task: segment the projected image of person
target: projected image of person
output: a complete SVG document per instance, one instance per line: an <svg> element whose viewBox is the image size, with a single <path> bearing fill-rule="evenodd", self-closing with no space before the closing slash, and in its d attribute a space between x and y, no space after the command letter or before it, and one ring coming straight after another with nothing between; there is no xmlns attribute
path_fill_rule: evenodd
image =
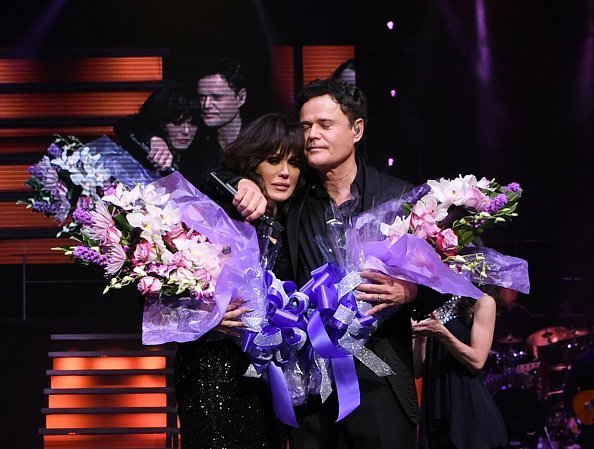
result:
<svg viewBox="0 0 594 449"><path fill-rule="evenodd" d="M169 173L171 167L177 169L192 182L193 178L193 168L197 162L196 137L201 120L198 95L191 87L175 81L168 81L163 86L156 90L145 100L137 114L119 121L114 127L114 131L124 148L146 167L164 174Z"/></svg>
<svg viewBox="0 0 594 449"><path fill-rule="evenodd" d="M182 174L198 188L203 186L209 173L221 165L224 148L235 140L243 126L243 119L241 115L241 109L247 98L247 89L245 83L245 67L237 60L230 57L221 57L206 61L198 70L196 77L196 90L199 112L193 120L198 126L196 137L183 163ZM123 142L128 141L128 145L134 148L130 138L131 133L141 136L150 148L150 164L154 169L167 173L176 162L176 150L166 143L155 127L145 120L131 118L118 124L114 130ZM140 159L145 153L138 154Z"/></svg>

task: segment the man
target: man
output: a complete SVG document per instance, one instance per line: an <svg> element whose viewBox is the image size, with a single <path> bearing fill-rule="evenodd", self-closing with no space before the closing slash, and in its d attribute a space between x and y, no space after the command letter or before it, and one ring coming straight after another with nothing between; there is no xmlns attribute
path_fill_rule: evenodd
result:
<svg viewBox="0 0 594 449"><path fill-rule="evenodd" d="M287 240L293 271L298 285L303 285L310 277L310 272L326 262L316 243L316 236L326 234L326 211L332 203L341 208L348 208L356 214L371 208L373 204L397 197L410 188L404 181L382 174L367 165L356 152L356 147L363 137L367 118L366 96L357 87L340 80L317 80L304 87L298 100L299 116L306 137L306 155L308 163L316 172L316 179L294 198L287 215ZM364 271L361 276L366 280L358 288L358 299L372 302L375 306L368 312L384 320L367 345L392 368L395 375L380 378L361 363L356 365L361 395L361 405L344 419L336 423L337 414L336 399L334 394L322 405L311 397L307 405L298 411L299 427L291 433L291 449L372 448L416 448L416 426L419 416L412 366L410 318L407 307L398 307L413 300L416 294L416 286L376 272ZM252 220L262 214L254 208L257 192L242 179L243 187L235 198L235 204L245 218Z"/></svg>
<svg viewBox="0 0 594 449"><path fill-rule="evenodd" d="M245 85L245 75L243 66L235 59L224 57L207 62L202 68L199 74L197 84L197 90L200 101L202 118L206 127L216 133L216 140L221 151L234 141L242 128L242 119L240 111L247 98L247 91Z"/></svg>
<svg viewBox="0 0 594 449"><path fill-rule="evenodd" d="M220 166L223 151L226 146L235 140L241 129L242 125L241 108L247 99L247 91L245 85L245 69L239 61L229 57L220 57L206 62L198 71L196 87L200 103L200 112L204 126L200 127L192 148L192 153L185 156L186 161L185 166L192 166L192 172L183 173L190 181L199 186L203 183L209 172ZM153 135L147 138L145 143L148 148L147 160L157 171L166 172L173 165L174 159L171 149L163 138ZM146 135L147 131L143 127L142 123L133 123L127 122L124 127L120 126L119 134L129 134Z"/></svg>

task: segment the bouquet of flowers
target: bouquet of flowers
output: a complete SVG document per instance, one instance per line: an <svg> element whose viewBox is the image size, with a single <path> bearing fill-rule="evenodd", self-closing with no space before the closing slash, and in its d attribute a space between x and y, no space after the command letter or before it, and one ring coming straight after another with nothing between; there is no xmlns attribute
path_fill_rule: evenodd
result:
<svg viewBox="0 0 594 449"><path fill-rule="evenodd" d="M529 290L527 264L520 259L502 255L491 249L477 245L479 236L488 228L517 216L516 210L522 190L518 182L500 186L495 180L477 179L473 174L452 179L431 180L410 192L407 197L387 202L355 218L354 223L355 237L350 239L359 242L360 255L368 267L379 269L389 274L429 286L442 293L479 298L483 293L471 284L500 284L502 272L508 273L503 286L527 293ZM425 272L424 268L429 268L435 273Z"/></svg>
<svg viewBox="0 0 594 449"><path fill-rule="evenodd" d="M136 183L147 183L157 179L156 175L147 171L128 153L105 136L86 144L73 136L56 136L54 142L48 147L47 152L37 164L32 165L28 170L32 177L25 183L33 189L33 196L18 203L25 204L34 211L43 213L50 217L54 217L59 224L65 226L58 235L75 231L77 224L69 221L75 209L90 210L103 194L108 189L117 181L132 185Z"/></svg>
<svg viewBox="0 0 594 449"><path fill-rule="evenodd" d="M80 227L80 233L73 237L80 244L63 248L66 254L74 257L77 262L100 266L109 280L104 292L134 284L146 299L143 321L143 344L156 344L173 341L182 342L195 340L219 323L232 298L238 295L237 290L258 274L258 243L252 226L231 220L219 206L192 186L177 172L145 186L137 185L132 188L120 183L107 191L91 210L76 209L72 217Z"/></svg>

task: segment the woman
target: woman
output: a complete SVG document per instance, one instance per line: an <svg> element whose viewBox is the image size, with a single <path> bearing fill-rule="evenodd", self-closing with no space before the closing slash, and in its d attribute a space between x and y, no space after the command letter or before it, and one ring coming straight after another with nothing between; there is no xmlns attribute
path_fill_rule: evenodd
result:
<svg viewBox="0 0 594 449"><path fill-rule="evenodd" d="M242 325L240 320L245 308L232 305L218 328L197 341L178 345L175 363L175 386L181 426L181 438L184 449L215 449L286 448L285 430L274 418L269 389L262 380L244 377L249 361L247 356L230 336L238 333ZM234 142L225 150L225 167L259 183L270 203L270 209L277 219L282 218L282 208L298 186L304 149L304 138L300 125L289 122L283 115L269 114L255 120L245 128ZM276 276L285 279L289 265L282 253L274 266Z"/></svg>
<svg viewBox="0 0 594 449"><path fill-rule="evenodd" d="M194 89L174 81L169 81L150 95L141 106L138 114L132 116L122 120L115 125L114 130L123 147L146 167L164 174L168 174L172 167L179 170L190 182L195 183L201 180L205 171L213 168L219 162L215 160L210 163L203 155L199 156L195 150L197 144L196 139L198 128L201 123L199 99Z"/></svg>
<svg viewBox="0 0 594 449"><path fill-rule="evenodd" d="M420 447L424 449L452 448L461 449L481 449L505 447L508 442L504 422L495 403L482 380L481 371L488 357L492 342L496 315L496 303L492 297L486 294L477 300L454 297L432 312L429 318L413 323L415 375L423 378L422 403L422 415L420 435Z"/></svg>

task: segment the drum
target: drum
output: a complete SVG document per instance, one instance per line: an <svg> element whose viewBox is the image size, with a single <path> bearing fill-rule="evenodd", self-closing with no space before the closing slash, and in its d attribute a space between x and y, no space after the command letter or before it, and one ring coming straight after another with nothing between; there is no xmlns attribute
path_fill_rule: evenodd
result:
<svg viewBox="0 0 594 449"><path fill-rule="evenodd" d="M536 434L542 430L545 424L546 413L544 407L538 399L535 392L526 389L516 388L504 388L494 394L493 398L503 418L508 434L510 442L517 441L525 443L533 438Z"/></svg>

